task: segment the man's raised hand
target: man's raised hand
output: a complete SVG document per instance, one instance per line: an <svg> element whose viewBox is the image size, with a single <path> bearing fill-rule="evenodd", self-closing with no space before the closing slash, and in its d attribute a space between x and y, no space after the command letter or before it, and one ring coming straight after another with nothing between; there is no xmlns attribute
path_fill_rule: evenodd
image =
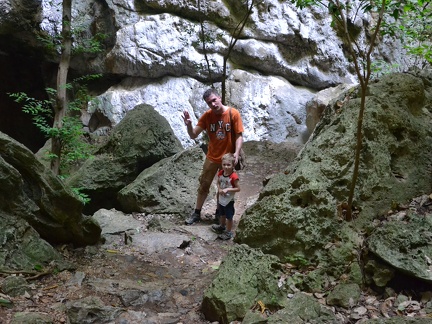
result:
<svg viewBox="0 0 432 324"><path fill-rule="evenodd" d="M189 113L186 109L183 113L182 117L185 124L186 126L191 125L192 121Z"/></svg>

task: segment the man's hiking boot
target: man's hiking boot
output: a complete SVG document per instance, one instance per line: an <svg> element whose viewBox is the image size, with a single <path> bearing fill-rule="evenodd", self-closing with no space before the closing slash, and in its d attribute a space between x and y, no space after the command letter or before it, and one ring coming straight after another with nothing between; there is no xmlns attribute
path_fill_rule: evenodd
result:
<svg viewBox="0 0 432 324"><path fill-rule="evenodd" d="M228 231L224 231L222 234L218 235L218 238L224 240L229 240L233 238L233 233Z"/></svg>
<svg viewBox="0 0 432 324"><path fill-rule="evenodd" d="M194 212L195 213L192 213L190 217L185 220L185 224L187 225L191 225L195 223L200 222L201 220L200 214L198 214Z"/></svg>
<svg viewBox="0 0 432 324"><path fill-rule="evenodd" d="M211 226L212 231L218 234L222 234L225 230L225 226L219 225L214 224L214 225Z"/></svg>

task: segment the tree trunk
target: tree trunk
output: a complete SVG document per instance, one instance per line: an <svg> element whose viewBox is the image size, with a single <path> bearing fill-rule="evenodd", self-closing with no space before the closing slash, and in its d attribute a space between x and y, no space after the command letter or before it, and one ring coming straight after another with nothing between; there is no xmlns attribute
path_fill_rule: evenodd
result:
<svg viewBox="0 0 432 324"><path fill-rule="evenodd" d="M361 71L359 67L359 63L353 47L353 42L349 34L346 17L342 16L342 20L344 24L344 28L345 34L349 42L349 50L353 59L356 71L361 87L361 102L357 126L356 147L353 174L348 198L346 214L346 220L351 221L353 218L353 203L355 190L359 172L360 156L362 148L362 144L363 136L362 131L365 108L366 108L366 98L369 82L371 75L371 56L372 52L375 47L375 42L377 38L383 18L386 6L386 0L381 0L381 7L375 28L371 38L369 48L365 56L366 67ZM337 3L340 9L344 7L338 1Z"/></svg>
<svg viewBox="0 0 432 324"><path fill-rule="evenodd" d="M239 38L251 14L255 4L255 0L251 0L250 4L248 4L248 0L246 0L247 12L243 18L234 29L226 55L224 55L223 67L222 84L222 102L225 106L226 102L226 88L227 68L227 62L235 45Z"/></svg>
<svg viewBox="0 0 432 324"><path fill-rule="evenodd" d="M71 12L72 0L63 0L62 37L62 50L61 57L58 69L57 80L57 95L54 110L55 114L53 127L59 130L63 127L63 119L66 114L67 108L67 90L66 88L68 72L70 64L71 51L72 47L71 28ZM61 137L57 134L52 137L51 153L56 156L51 161L51 169L57 176L60 172L60 162L62 150L62 144Z"/></svg>

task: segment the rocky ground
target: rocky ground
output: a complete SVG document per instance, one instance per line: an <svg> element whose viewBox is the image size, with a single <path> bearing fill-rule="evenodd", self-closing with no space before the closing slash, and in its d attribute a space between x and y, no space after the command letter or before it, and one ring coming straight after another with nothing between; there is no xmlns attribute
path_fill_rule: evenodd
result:
<svg viewBox="0 0 432 324"><path fill-rule="evenodd" d="M77 249L70 246L59 246L58 249L65 259L74 265L74 269L57 272L48 270L46 275L18 273L12 276L27 279L19 284L19 289L9 291L7 286L12 274L2 274L0 300L0 324L19 323L98 323L102 322L121 323L207 323L200 312L200 306L204 290L209 286L216 273L223 258L234 243L217 239L217 235L210 230L215 209L214 187L203 209L203 221L193 226L185 226L183 219L173 215L164 215L160 216L140 214L127 215L114 210L102 210L95 214L103 228L104 244ZM240 171L241 192L237 194L234 231L244 210L256 200L264 182L273 174L281 170L295 157L299 148L295 146L276 148L271 143L255 145L249 152L247 169Z"/></svg>
<svg viewBox="0 0 432 324"><path fill-rule="evenodd" d="M203 318L200 309L203 293L217 273L219 265L234 242L217 240L217 235L210 230L215 204L212 194L204 207L204 218L201 223L191 226L185 226L182 219L173 215L160 216L139 214L127 215L114 210L102 210L95 214L103 228L104 244L77 249L70 246L59 246L58 251L76 268L63 271L47 271L47 275L21 274L3 274L0 278L0 323L167 323L209 323ZM341 323L360 323L368 319L398 316L427 316L432 292L417 295L408 291L396 291L389 289L380 294L373 291L364 291L359 301L347 309L336 307L331 308ZM281 151L269 150L268 144L257 145L249 154L248 168L240 172L241 192L237 194L234 230L245 209L253 203L267 178L283 169L294 157L299 150L294 146ZM20 289L9 290L8 283L12 278L27 278L21 281ZM318 301L325 304L325 294L314 294Z"/></svg>

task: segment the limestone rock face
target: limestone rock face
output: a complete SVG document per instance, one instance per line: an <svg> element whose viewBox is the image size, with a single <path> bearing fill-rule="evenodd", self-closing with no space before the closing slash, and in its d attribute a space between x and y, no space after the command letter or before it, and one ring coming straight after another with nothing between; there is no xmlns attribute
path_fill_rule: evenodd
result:
<svg viewBox="0 0 432 324"><path fill-rule="evenodd" d="M105 127L112 128L125 116L126 112L139 104L149 104L165 117L184 147L193 146L179 120L179 113L186 109L198 117L206 107L200 96L206 87L214 86L220 90L224 60L232 40L232 32L248 11L243 1L224 1L220 0L186 1L171 0L138 2L130 0L96 2L86 0L73 3L73 26L82 31L76 42L98 35L105 35L101 43L102 52L73 55L70 71L81 75L96 73L103 74L96 91L99 99L83 114L83 122L93 131L101 131ZM226 103L240 109L245 118L245 140L304 141L306 113L303 105L318 91L345 83L351 84L357 82L342 42L331 25L331 19L325 7L298 10L290 1L267 0L258 2L227 60ZM3 1L0 5L0 31L8 38L31 50L41 51L42 45L34 35L38 29L53 37L58 36L61 26L61 0L29 1L20 7L21 2ZM403 66L402 53L396 41L384 37L373 54L376 59L384 57L386 61ZM361 46L368 43L368 31L373 19L359 10L353 23L361 31L355 41ZM58 63L59 56L41 54L41 62ZM0 46L2 51L11 55L24 50L20 47L10 48ZM14 33L17 22L26 21L24 32ZM37 26L34 31L26 26ZM54 71L51 76L55 80Z"/></svg>
<svg viewBox="0 0 432 324"><path fill-rule="evenodd" d="M356 247L358 236L343 219L343 215L338 212L338 205L347 198L352 175L357 116L359 109L360 100L354 92L341 108L337 105L329 105L311 138L292 165L283 173L272 178L262 192L257 203L244 213L238 227L236 241L260 248L264 251L277 255L282 259L286 257L304 258L315 264L323 262L344 262L356 258L349 250ZM419 76L407 74L396 74L385 77L371 85L367 96L363 130L364 135L360 169L354 203L359 212L353 224L359 232L366 229L370 230L371 222L387 212L395 204L406 204L411 198L432 191L432 179L430 175L432 160L432 136L430 103L431 91L430 74ZM340 246L322 250L326 245L336 241L345 242Z"/></svg>
<svg viewBox="0 0 432 324"><path fill-rule="evenodd" d="M288 140L303 143L302 135L305 131L305 125L306 113L304 107L307 101L313 98L314 92L304 88L295 87L281 78L266 76L255 76L251 73L235 69L228 79L229 84L227 96L229 105L237 108L241 113L245 129L244 134L245 140L267 140L278 143ZM195 125L199 117L209 108L202 99L202 95L208 87L189 77L176 78L167 77L157 84L147 84L142 81L130 79L112 87L98 97L89 109L91 123L101 116L106 120L108 125L116 125L123 118L126 113L140 103L144 102L153 106L155 110L167 119L176 136L184 147L190 147L196 144L189 137L181 116L184 110L189 111ZM95 122L94 131L100 129L99 123Z"/></svg>
<svg viewBox="0 0 432 324"><path fill-rule="evenodd" d="M82 214L82 203L65 187L61 181L42 165L28 149L5 134L0 133L0 219L0 245L3 253L0 253L0 263L11 267L32 269L37 259L42 262L61 258L46 241L53 243L72 243L78 246L93 244L99 241L101 229L98 224Z"/></svg>
<svg viewBox="0 0 432 324"><path fill-rule="evenodd" d="M160 160L173 155L183 149L166 120L149 105L139 105L128 113L126 117L115 127L107 143L98 150L93 158L86 161L80 169L67 180L71 187L83 188L82 192L86 193L91 199L89 205L85 207L85 212L92 213L101 208L120 208L117 198L118 191L130 183L144 170Z"/></svg>

